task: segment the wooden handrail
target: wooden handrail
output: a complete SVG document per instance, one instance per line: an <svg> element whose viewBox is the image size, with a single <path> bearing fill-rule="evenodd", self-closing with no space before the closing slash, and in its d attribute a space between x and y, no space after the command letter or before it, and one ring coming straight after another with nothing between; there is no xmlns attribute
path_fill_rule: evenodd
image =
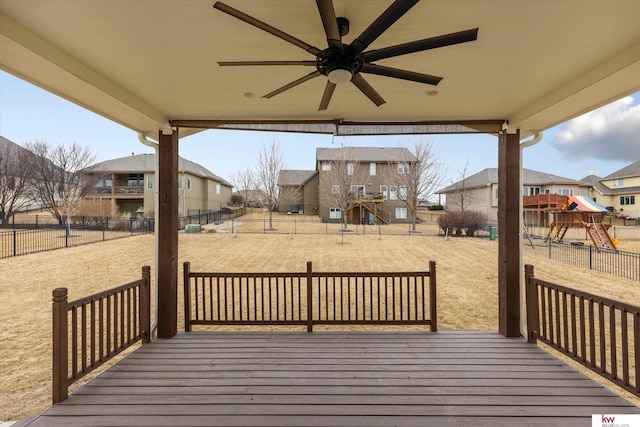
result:
<svg viewBox="0 0 640 427"><path fill-rule="evenodd" d="M192 272L189 261L184 263L185 332L191 331L193 325L305 325L310 333L315 325L355 325L429 325L432 332L437 330L436 285L436 266L434 261L429 261L429 271L407 272L313 272L312 263L308 261L306 272L278 273L214 273Z"/></svg>
<svg viewBox="0 0 640 427"><path fill-rule="evenodd" d="M636 395L640 396L640 307L574 289L539 279L534 276L534 269L532 265L525 265L526 304L528 340L533 343L539 340L572 358L586 367Z"/></svg>
<svg viewBox="0 0 640 427"><path fill-rule="evenodd" d="M53 386L52 399L54 404L65 400L68 396L68 387L81 378L138 341L144 344L150 342L151 336L150 307L150 267L146 266L142 268L142 278L130 283L74 301L68 302L68 288L58 288L53 290Z"/></svg>

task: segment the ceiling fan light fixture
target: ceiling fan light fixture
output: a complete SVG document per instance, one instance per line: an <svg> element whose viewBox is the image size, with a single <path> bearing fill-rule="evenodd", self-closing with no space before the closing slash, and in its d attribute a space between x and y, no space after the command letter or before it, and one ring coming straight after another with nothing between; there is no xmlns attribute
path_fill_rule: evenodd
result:
<svg viewBox="0 0 640 427"><path fill-rule="evenodd" d="M350 70L337 68L338 69L331 70L327 75L328 79L331 83L338 84L342 84L351 81L353 75Z"/></svg>

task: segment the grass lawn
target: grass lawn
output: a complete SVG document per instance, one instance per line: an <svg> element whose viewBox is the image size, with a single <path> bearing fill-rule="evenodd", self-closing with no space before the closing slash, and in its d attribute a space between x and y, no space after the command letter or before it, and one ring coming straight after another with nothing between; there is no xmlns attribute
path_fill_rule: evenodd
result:
<svg viewBox="0 0 640 427"><path fill-rule="evenodd" d="M213 233L189 234L179 233L179 269L184 261L190 261L192 271L304 271L306 261L312 261L316 271L344 270L349 271L403 271L428 269L428 260L437 261L438 283L438 325L440 329L496 330L498 321L497 256L499 243L485 239L436 237L437 229L416 235L378 236L374 234L336 233L325 235L282 235ZM118 240L0 260L0 375L0 420L16 420L26 415L40 413L50 405L51 383L51 291L58 287L68 287L71 300L139 278L143 264L153 266L154 237L149 234ZM569 266L547 259L542 251L525 251L525 262L534 264L539 277L636 305L640 303L640 286L635 282ZM628 242L620 249L640 251L640 242ZM182 330L182 303L179 299L178 329ZM182 277L180 273L178 295L182 294Z"/></svg>

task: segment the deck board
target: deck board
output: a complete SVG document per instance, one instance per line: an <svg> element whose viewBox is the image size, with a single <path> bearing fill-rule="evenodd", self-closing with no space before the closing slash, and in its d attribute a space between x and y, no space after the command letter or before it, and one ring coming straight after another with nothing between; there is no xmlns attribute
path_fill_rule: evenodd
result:
<svg viewBox="0 0 640 427"><path fill-rule="evenodd" d="M436 333L349 332L277 333L271 332L197 333L181 334L170 340L157 340L139 349L57 405L31 421L30 426L204 426L496 426L590 426L592 413L640 413L640 409L525 340L505 338L496 333L446 331Z"/></svg>

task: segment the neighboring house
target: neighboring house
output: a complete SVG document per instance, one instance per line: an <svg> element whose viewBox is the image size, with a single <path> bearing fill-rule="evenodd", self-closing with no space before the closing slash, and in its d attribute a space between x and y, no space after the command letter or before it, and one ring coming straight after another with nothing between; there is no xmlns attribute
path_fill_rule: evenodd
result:
<svg viewBox="0 0 640 427"><path fill-rule="evenodd" d="M318 212L318 188L319 178L318 171L314 170L281 170L278 175L279 199L279 211L303 214L311 214L316 215Z"/></svg>
<svg viewBox="0 0 640 427"><path fill-rule="evenodd" d="M352 147L340 148L316 148L316 171L288 170L281 171L282 175L279 179L279 190L281 194L281 211L290 211L296 207L305 214L319 215L323 222L338 222L343 214L344 207L340 207L332 195L341 191L341 187L345 186L350 198L346 208L345 217L349 223L362 223L373 224L379 222L385 223L410 221L402 199L406 192L406 186L402 185L401 177L407 173L409 165L417 160L407 148Z"/></svg>
<svg viewBox="0 0 640 427"><path fill-rule="evenodd" d="M589 196L607 209L616 213L636 218L640 217L640 160L639 160L603 178L592 175L587 176L583 180L591 185Z"/></svg>
<svg viewBox="0 0 640 427"><path fill-rule="evenodd" d="M157 190L155 179L155 154L140 154L106 161L96 164L92 167L95 183L95 188L88 198L110 199L120 212L132 215L141 214L151 215L154 211L155 205L155 194ZM219 211L229 205L232 192L232 185L200 165L179 157L178 172L179 216L187 216L189 211L199 210L206 211Z"/></svg>
<svg viewBox="0 0 640 427"><path fill-rule="evenodd" d="M497 219L499 191L498 186L498 170L494 168L488 168L479 172L440 190L436 193L446 196L446 205L448 210L475 210L485 213L490 221ZM523 169L523 196L531 196L542 194L581 195L589 195L590 185L584 182L528 169Z"/></svg>

